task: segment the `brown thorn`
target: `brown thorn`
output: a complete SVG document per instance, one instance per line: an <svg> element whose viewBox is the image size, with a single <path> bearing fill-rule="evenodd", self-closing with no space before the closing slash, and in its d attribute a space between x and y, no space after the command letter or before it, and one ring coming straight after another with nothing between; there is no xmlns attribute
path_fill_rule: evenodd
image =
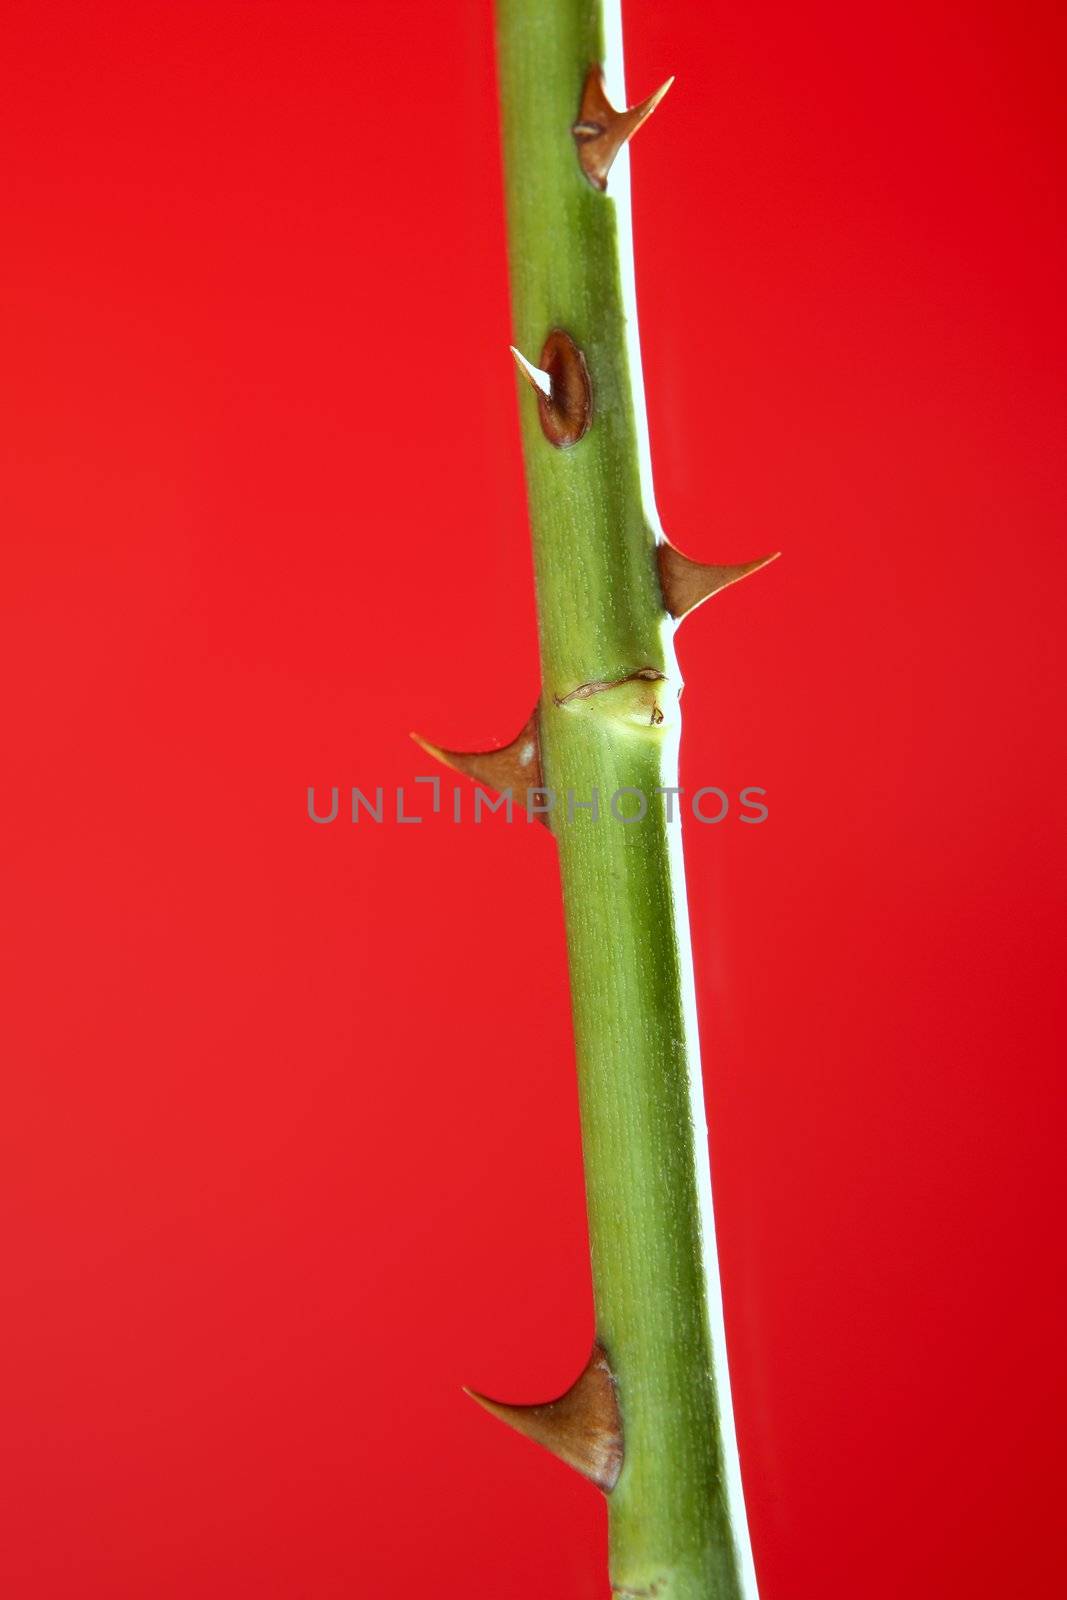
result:
<svg viewBox="0 0 1067 1600"><path fill-rule="evenodd" d="M411 736L421 749L450 768L474 779L499 793L510 788L514 798L524 804L529 790L542 787L539 739L539 715L536 709L512 743L498 749L478 752L459 752L438 747L414 732Z"/></svg>
<svg viewBox="0 0 1067 1600"><path fill-rule="evenodd" d="M678 621L712 595L755 572L778 558L779 552L740 565L710 565L694 562L665 541L656 548L661 586L668 613Z"/></svg>
<svg viewBox="0 0 1067 1600"><path fill-rule="evenodd" d="M571 129L583 173L591 184L600 191L606 190L609 171L619 151L657 107L675 80L671 77L645 101L637 107L619 111L612 107L606 98L601 65L593 64L589 69L584 83L578 118Z"/></svg>
<svg viewBox="0 0 1067 1600"><path fill-rule="evenodd" d="M609 1494L618 1480L623 1458L623 1441L615 1381L602 1346L595 1342L589 1363L574 1385L556 1400L541 1405L515 1406L492 1400L470 1389L464 1390L486 1410L560 1458Z"/></svg>
<svg viewBox="0 0 1067 1600"><path fill-rule="evenodd" d="M569 448L578 442L588 430L592 419L592 387L584 354L569 334L558 328L550 332L541 351L539 366L535 366L512 345L511 349L519 369L536 393L541 427L546 438L557 448Z"/></svg>

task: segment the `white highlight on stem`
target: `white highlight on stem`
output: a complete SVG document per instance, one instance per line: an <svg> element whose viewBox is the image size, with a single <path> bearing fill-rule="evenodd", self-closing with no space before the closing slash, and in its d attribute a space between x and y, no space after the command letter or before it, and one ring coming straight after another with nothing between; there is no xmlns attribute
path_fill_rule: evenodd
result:
<svg viewBox="0 0 1067 1600"><path fill-rule="evenodd" d="M728 1363L720 1270L716 1245L708 1134L700 1053L691 934L683 856L681 816L669 816L666 829L675 889L675 911L688 1049L688 1078L699 1205L702 1254L707 1288L707 1300L726 1500L735 1543L744 1600L759 1600L757 1582L743 1492ZM680 738L680 724L669 737ZM676 757L672 770L678 770Z"/></svg>
<svg viewBox="0 0 1067 1600"><path fill-rule="evenodd" d="M655 499L638 324L633 244L629 144L623 144L612 164L605 199L616 206L619 267L625 323L625 340L633 405L640 485L644 513L658 541L665 538ZM604 50L603 72L606 96L612 105L625 107L628 103L626 95L620 0L603 0Z"/></svg>
<svg viewBox="0 0 1067 1600"><path fill-rule="evenodd" d="M676 914L688 1039L692 1042L689 1054L689 1086L697 1172L704 1268L708 1287L708 1309L720 1424L720 1439L730 1522L734 1531L745 1600L759 1600L744 1500L730 1387L721 1286L715 1236L707 1126L699 1048L694 976L679 818L666 828L678 895ZM629 146L623 146L613 162L605 198L616 206L619 265L625 323L626 347L634 415L640 483L644 513L658 541L665 539L655 500L637 312L632 225ZM627 106L624 67L620 0L604 0L604 87L611 105ZM674 622L665 617L665 646L674 631Z"/></svg>

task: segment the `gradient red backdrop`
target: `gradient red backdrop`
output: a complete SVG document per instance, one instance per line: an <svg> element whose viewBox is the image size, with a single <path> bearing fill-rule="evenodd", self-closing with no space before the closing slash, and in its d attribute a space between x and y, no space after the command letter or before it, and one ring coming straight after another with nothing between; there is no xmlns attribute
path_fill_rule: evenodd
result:
<svg viewBox="0 0 1067 1600"><path fill-rule="evenodd" d="M604 1597L604 1509L594 1490L473 1408L461 1383L524 1400L558 1393L585 1360L592 1324L563 940L551 839L538 827L308 823L306 785L405 785L426 768L407 730L468 745L512 735L537 692L535 624L513 385L489 4L5 0L0 95L4 566L5 952L0 1367L0 1586L17 1600L464 1596ZM657 488L666 528L697 557L735 561L781 546L784 559L686 625L685 782L767 788L768 823L689 828L687 846L731 1362L756 1557L766 1600L1061 1595L1063 906L1064 272L1062 7L1043 4L722 5L663 0L626 6L628 78L636 96L676 71L676 88L634 149L637 265Z"/></svg>

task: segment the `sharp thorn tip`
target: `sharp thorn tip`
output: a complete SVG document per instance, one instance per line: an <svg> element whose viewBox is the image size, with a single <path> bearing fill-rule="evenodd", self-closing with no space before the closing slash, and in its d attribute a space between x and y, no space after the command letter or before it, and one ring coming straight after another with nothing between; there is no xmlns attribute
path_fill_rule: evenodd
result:
<svg viewBox="0 0 1067 1600"><path fill-rule="evenodd" d="M671 75L655 90L645 103L647 110L646 114L651 114L662 101L676 81L675 76Z"/></svg>
<svg viewBox="0 0 1067 1600"><path fill-rule="evenodd" d="M618 110L611 105L605 94L602 69L595 63L589 70L584 83L577 119L571 130L576 143L579 163L588 181L599 191L606 190L609 171L620 150L655 110L675 81L674 74L666 80L647 99L635 107Z"/></svg>
<svg viewBox="0 0 1067 1600"><path fill-rule="evenodd" d="M765 567L778 558L779 551L746 563L731 565L717 565L694 562L666 541L658 546L657 557L664 599L669 614L679 621L712 595Z"/></svg>
<svg viewBox="0 0 1067 1600"><path fill-rule="evenodd" d="M513 1405L492 1400L467 1387L463 1390L489 1413L550 1451L609 1494L614 1487L622 1465L623 1443L620 1418L613 1377L602 1349L596 1345L589 1363L575 1384L556 1400L540 1405Z"/></svg>
<svg viewBox="0 0 1067 1600"><path fill-rule="evenodd" d="M492 750L468 752L453 750L438 746L413 731L411 737L426 754L453 770L499 792L510 789L522 804L529 789L540 787L541 781L538 717L536 710L510 744Z"/></svg>
<svg viewBox="0 0 1067 1600"><path fill-rule="evenodd" d="M508 346L522 374L536 391L542 394L547 398L551 398L552 382L550 374L531 362L514 346Z"/></svg>

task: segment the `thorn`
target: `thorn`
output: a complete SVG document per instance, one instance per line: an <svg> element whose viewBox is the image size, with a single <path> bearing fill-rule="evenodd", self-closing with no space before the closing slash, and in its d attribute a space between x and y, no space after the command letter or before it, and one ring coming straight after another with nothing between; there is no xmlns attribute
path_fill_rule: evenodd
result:
<svg viewBox="0 0 1067 1600"><path fill-rule="evenodd" d="M549 442L557 448L569 448L578 442L588 430L592 419L592 387L584 355L569 334L558 328L550 332L541 351L539 366L534 366L513 346L509 346L523 375L535 390L542 430Z"/></svg>
<svg viewBox="0 0 1067 1600"><path fill-rule="evenodd" d="M551 378L549 373L535 366L514 346L509 346L511 352L515 359L520 371L537 393L551 400Z"/></svg>
<svg viewBox="0 0 1067 1600"><path fill-rule="evenodd" d="M464 1391L487 1411L561 1458L608 1494L616 1485L623 1462L623 1442L615 1382L602 1346L595 1342L589 1363L574 1385L561 1398L541 1405L517 1406L494 1401L468 1388Z"/></svg>
<svg viewBox="0 0 1067 1600"><path fill-rule="evenodd" d="M619 151L654 111L675 81L672 75L650 97L637 107L621 111L612 107L606 97L601 66L595 63L590 67L585 80L578 118L570 130L577 146L579 163L586 178L598 191L606 190L609 171Z"/></svg>
<svg viewBox="0 0 1067 1600"><path fill-rule="evenodd" d="M450 768L474 779L499 792L511 788L514 799L524 804L528 790L542 786L538 725L538 713L536 709L521 731L510 744L495 750L476 752L456 752L438 747L414 732L410 735L421 749Z"/></svg>
<svg viewBox="0 0 1067 1600"><path fill-rule="evenodd" d="M667 610L676 620L680 620L712 595L755 572L777 559L779 552L740 565L710 565L694 562L664 540L656 549L661 585Z"/></svg>

